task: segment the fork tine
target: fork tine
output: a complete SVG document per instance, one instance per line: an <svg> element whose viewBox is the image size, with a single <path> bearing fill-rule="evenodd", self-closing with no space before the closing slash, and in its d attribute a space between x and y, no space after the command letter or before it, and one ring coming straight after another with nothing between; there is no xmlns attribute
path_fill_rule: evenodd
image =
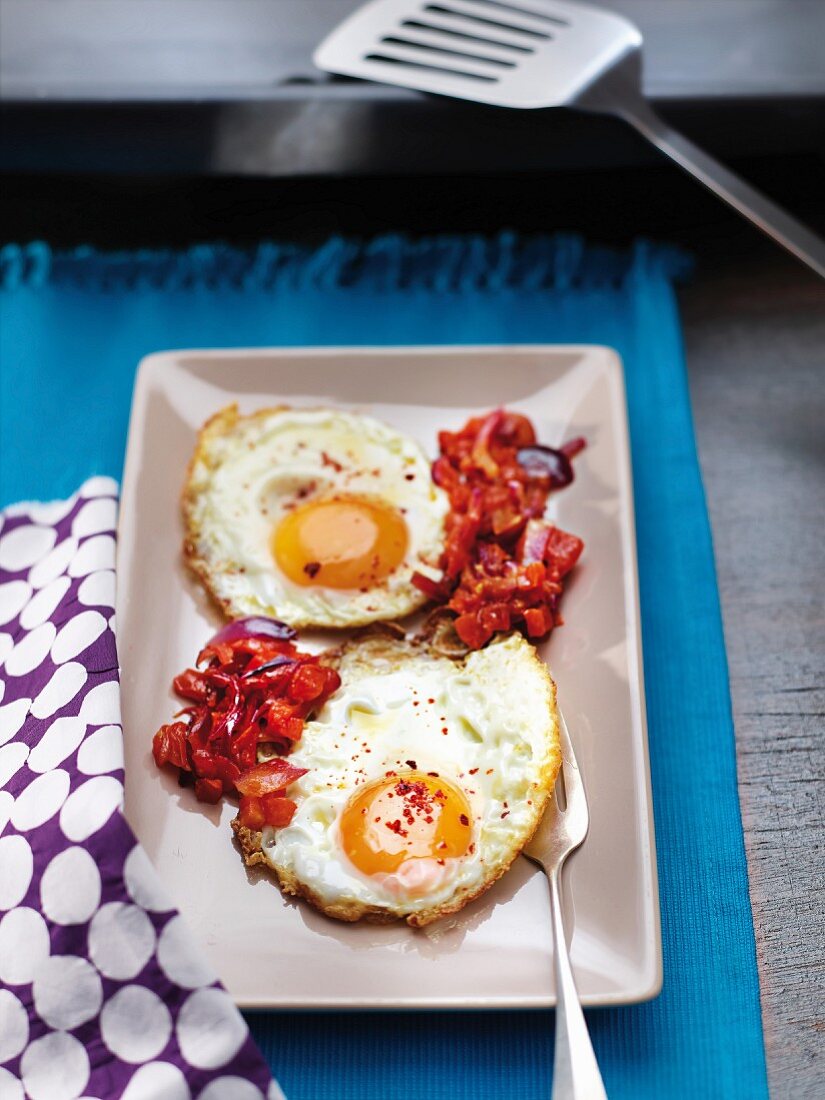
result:
<svg viewBox="0 0 825 1100"><path fill-rule="evenodd" d="M584 784L567 725L563 715L559 710L559 738L562 755L562 770L564 779L566 806L564 811L567 829L571 839L581 843L586 836L589 826L589 813Z"/></svg>

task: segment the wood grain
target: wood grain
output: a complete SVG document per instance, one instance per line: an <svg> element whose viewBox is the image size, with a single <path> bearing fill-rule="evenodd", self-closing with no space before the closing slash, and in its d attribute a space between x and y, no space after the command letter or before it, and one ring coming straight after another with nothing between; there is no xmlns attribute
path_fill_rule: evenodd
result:
<svg viewBox="0 0 825 1100"><path fill-rule="evenodd" d="M825 285L783 257L761 250L753 262L722 263L710 256L682 298L687 353L699 449L712 523L726 635L737 742L739 781L757 945L770 1088L774 1100L818 1100L825 1095L825 892L823 797L825 696Z"/></svg>

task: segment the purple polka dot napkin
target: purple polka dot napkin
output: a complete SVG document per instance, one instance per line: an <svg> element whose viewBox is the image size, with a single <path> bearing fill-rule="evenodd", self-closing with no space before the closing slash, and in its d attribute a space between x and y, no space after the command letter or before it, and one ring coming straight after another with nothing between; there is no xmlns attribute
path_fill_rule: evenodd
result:
<svg viewBox="0 0 825 1100"><path fill-rule="evenodd" d="M123 760L114 616L117 485L108 478L92 478L69 500L44 505L24 504L0 512L0 1099L15 1100L273 1100L282 1096L232 1000L193 947L185 927L122 814Z"/></svg>

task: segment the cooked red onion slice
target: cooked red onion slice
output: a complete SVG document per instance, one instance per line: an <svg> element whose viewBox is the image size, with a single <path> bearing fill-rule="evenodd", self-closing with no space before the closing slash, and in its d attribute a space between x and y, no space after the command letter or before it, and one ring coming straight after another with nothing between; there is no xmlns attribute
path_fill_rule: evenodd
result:
<svg viewBox="0 0 825 1100"><path fill-rule="evenodd" d="M277 620L259 616L252 616L232 621L218 631L211 640L209 644L216 645L223 643L229 643L252 637L289 641L297 636L297 630Z"/></svg>
<svg viewBox="0 0 825 1100"><path fill-rule="evenodd" d="M563 451L537 444L519 449L516 456L518 462L528 472L529 476L538 479L549 480L551 486L561 488L571 483L574 477L573 470L569 457Z"/></svg>

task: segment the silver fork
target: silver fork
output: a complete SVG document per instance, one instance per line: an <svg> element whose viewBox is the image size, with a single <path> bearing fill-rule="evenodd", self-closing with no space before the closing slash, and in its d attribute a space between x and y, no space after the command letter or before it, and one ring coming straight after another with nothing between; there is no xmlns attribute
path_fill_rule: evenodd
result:
<svg viewBox="0 0 825 1100"><path fill-rule="evenodd" d="M606 1094L588 1032L571 967L564 928L560 886L562 867L568 856L584 842L589 828L589 814L583 782L565 721L559 712L559 726L562 763L553 805L548 807L536 833L524 850L524 855L543 869L549 882L554 940L554 963L557 1003L552 1100L606 1100Z"/></svg>

